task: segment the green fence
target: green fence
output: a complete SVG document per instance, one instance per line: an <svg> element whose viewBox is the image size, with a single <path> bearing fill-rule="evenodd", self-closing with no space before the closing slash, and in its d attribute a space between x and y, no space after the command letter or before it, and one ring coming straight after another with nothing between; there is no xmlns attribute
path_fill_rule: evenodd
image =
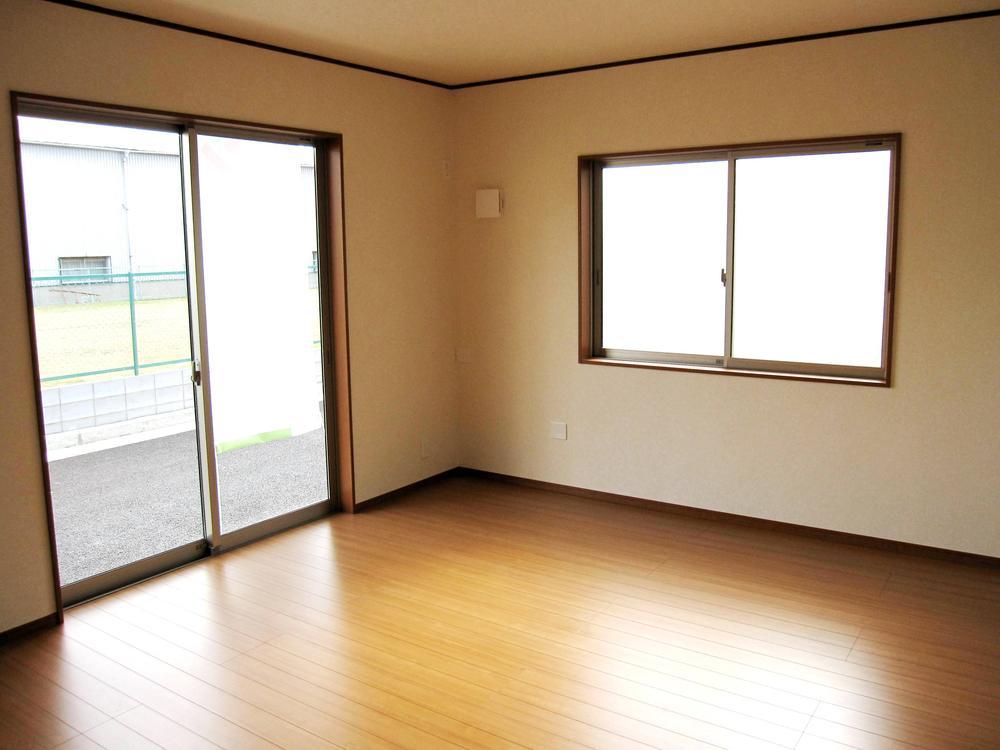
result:
<svg viewBox="0 0 1000 750"><path fill-rule="evenodd" d="M112 273L93 270L64 270L42 273L31 277L37 345L42 384L54 385L117 373L139 374L153 368L189 363L191 359L187 281L186 270ZM310 277L308 294L316 294L316 264L305 268ZM319 316L313 325L314 345L319 346Z"/></svg>
<svg viewBox="0 0 1000 750"><path fill-rule="evenodd" d="M53 384L103 375L129 372L135 375L151 368L182 364L191 361L187 301L187 277L185 271L166 271L118 273L76 270L46 273L31 277L41 382Z"/></svg>

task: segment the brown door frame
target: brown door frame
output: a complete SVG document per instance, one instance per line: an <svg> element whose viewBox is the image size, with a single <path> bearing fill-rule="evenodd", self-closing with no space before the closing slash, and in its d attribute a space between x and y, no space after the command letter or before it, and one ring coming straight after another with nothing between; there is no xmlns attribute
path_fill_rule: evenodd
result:
<svg viewBox="0 0 1000 750"><path fill-rule="evenodd" d="M16 91L9 93L25 290L38 437L50 548L50 559L56 609L54 621L63 622L64 604L59 572L52 496L49 475L31 282L18 115L23 114L68 118L78 121L124 125L168 124L182 129L195 126L228 127L267 135L303 138L316 147L317 226L318 246L322 259L320 265L320 296L321 328L327 344L324 348L324 400L326 415L328 472L331 495L328 505L332 511L355 512L353 431L351 400L349 329L347 298L347 270L342 135L335 133L169 111L138 108ZM161 571L151 568L139 575L146 577ZM202 545L205 554L211 553L207 545Z"/></svg>

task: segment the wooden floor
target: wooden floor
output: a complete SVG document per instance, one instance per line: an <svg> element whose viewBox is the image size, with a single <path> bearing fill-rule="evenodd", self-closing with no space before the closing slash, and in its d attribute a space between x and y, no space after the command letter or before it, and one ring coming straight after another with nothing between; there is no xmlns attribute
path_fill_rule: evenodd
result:
<svg viewBox="0 0 1000 750"><path fill-rule="evenodd" d="M322 520L67 611L66 625L0 650L0 745L4 748L380 748L740 748L927 748L1000 748L1000 572L587 500L462 477L418 490L376 511Z"/></svg>

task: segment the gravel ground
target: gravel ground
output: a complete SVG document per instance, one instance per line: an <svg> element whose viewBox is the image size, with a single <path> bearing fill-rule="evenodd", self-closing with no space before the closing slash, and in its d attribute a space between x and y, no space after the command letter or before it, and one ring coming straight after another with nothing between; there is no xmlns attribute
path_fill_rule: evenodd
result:
<svg viewBox="0 0 1000 750"><path fill-rule="evenodd" d="M64 585L203 538L195 435L194 431L51 462L50 473L61 579ZM307 434L226 452L218 456L223 532L230 531L327 498L323 430L316 430Z"/></svg>

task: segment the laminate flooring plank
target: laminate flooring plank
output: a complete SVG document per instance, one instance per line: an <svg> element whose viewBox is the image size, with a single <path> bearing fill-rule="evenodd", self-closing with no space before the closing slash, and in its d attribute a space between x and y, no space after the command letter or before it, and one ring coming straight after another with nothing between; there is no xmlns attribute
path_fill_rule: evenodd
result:
<svg viewBox="0 0 1000 750"><path fill-rule="evenodd" d="M4 685L0 685L0 736L11 738L12 746L18 746L13 742L17 738L23 738L44 747L53 747L77 735L78 731L55 715L59 707L52 705L52 712Z"/></svg>
<svg viewBox="0 0 1000 750"><path fill-rule="evenodd" d="M115 720L111 720L87 732L88 738L107 750L163 750L163 746L149 740L137 732Z"/></svg>
<svg viewBox="0 0 1000 750"><path fill-rule="evenodd" d="M140 705L116 718L118 722L144 738L161 746L167 750L218 750L219 746L206 739L144 705Z"/></svg>
<svg viewBox="0 0 1000 750"><path fill-rule="evenodd" d="M120 690L104 682L81 670L41 647L37 640L33 639L14 644L7 652L10 658L22 666L32 670L88 703L110 717L115 717L138 705L137 701Z"/></svg>
<svg viewBox="0 0 1000 750"><path fill-rule="evenodd" d="M77 732L84 733L92 728L108 721L111 717L76 695L66 690L37 672L22 665L13 658L0 657L0 686L23 699L47 711Z"/></svg>
<svg viewBox="0 0 1000 750"><path fill-rule="evenodd" d="M144 675L142 662L128 659L121 649L114 649L111 653L129 663L128 667L68 635L65 627L44 635L44 639L39 639L50 652L104 682L118 686L143 705L152 707L158 712L228 750L273 750L278 746L207 709L185 696L163 687L154 680L154 671Z"/></svg>
<svg viewBox="0 0 1000 750"><path fill-rule="evenodd" d="M390 503L355 515L332 516L205 560L68 610L65 625L0 647L0 748L123 748L178 750L335 750L342 749L545 750L994 750L1000 716L1000 568L851 545L774 528L633 507L477 477L458 476L402 493Z"/></svg>
<svg viewBox="0 0 1000 750"><path fill-rule="evenodd" d="M189 652L184 654L140 629L106 614L90 612L67 618L66 628L72 637L81 639L92 647L124 663L137 664L163 686L190 697L199 704L280 746L321 750L349 745L361 747L394 748L398 746L303 704L294 698L285 696L259 683L243 679L211 661Z"/></svg>

